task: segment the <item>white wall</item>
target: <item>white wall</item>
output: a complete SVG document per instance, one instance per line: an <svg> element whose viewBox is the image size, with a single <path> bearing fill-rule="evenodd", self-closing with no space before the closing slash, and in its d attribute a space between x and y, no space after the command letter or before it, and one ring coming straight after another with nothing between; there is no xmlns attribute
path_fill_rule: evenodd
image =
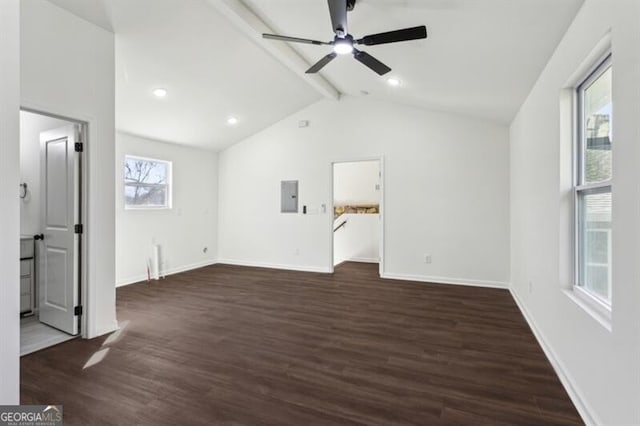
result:
<svg viewBox="0 0 640 426"><path fill-rule="evenodd" d="M512 288L547 350L554 365L587 423L602 425L640 424L640 289L640 264L637 258L640 251L640 166L640 119L640 2L629 0L616 1L587 0L557 49L511 126L511 254ZM571 170L571 138L565 135L571 124L561 121L560 94L575 81L576 74L610 29L613 55L614 124L613 229L613 308L610 332L571 298ZM569 121L572 117L563 109Z"/></svg>
<svg viewBox="0 0 640 426"><path fill-rule="evenodd" d="M507 286L509 275L508 129L485 122L403 106L347 97L338 102L320 101L221 153L219 161L219 257L221 262L274 266L315 271L327 271L331 268L332 214L280 214L280 180L296 179L300 181L300 205L308 205L312 211L322 204L331 205L331 162L384 156L385 230L385 274L393 277ZM297 122L310 119L310 127L298 129ZM433 255L433 264L424 263L424 253ZM358 112L344 115L345 110Z"/></svg>
<svg viewBox="0 0 640 426"><path fill-rule="evenodd" d="M115 132L114 35L67 12L44 0L21 0L21 102L24 107L89 122L89 137L84 157L88 172L89 193L87 210L88 218L85 222L85 239L89 250L88 269L85 274L89 287L87 296L88 336L93 337L112 331L117 327L115 312L115 176L114 172Z"/></svg>
<svg viewBox="0 0 640 426"><path fill-rule="evenodd" d="M377 214L343 214L334 221L334 229L346 220L346 224L334 233L334 266L345 261L353 261L373 263L378 263L379 256L380 230L380 216Z"/></svg>
<svg viewBox="0 0 640 426"><path fill-rule="evenodd" d="M375 204L379 203L380 191L376 189L376 185L379 184L379 176L380 166L379 161L362 161L358 162L335 163L334 167L334 205L362 205Z"/></svg>
<svg viewBox="0 0 640 426"><path fill-rule="evenodd" d="M21 182L27 183L27 193L25 198L20 200L20 233L24 235L34 235L42 232L41 225L40 209L41 203L41 177L40 158L41 154L40 133L72 124L63 120L23 111L20 115L20 170Z"/></svg>
<svg viewBox="0 0 640 426"><path fill-rule="evenodd" d="M19 0L0 0L0 188L0 350L0 405L16 405L19 400L19 200L16 189L19 182L19 105L20 101L19 46L20 39Z"/></svg>
<svg viewBox="0 0 640 426"><path fill-rule="evenodd" d="M146 268L147 262L151 255L152 244L160 244L162 256L161 273L169 274L214 263L217 256L217 154L210 151L145 139L122 133L116 133L116 174L117 178L116 193L116 284L122 285L145 280L147 276ZM172 162L172 173L173 201L171 209L161 210L125 210L123 191L123 167L125 155L132 155L163 160ZM206 246L207 252L202 252Z"/></svg>

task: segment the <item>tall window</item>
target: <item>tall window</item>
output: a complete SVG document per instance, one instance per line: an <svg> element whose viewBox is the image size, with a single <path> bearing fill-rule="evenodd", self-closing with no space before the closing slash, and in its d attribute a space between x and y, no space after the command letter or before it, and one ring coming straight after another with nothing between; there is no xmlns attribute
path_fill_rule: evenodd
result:
<svg viewBox="0 0 640 426"><path fill-rule="evenodd" d="M611 304L612 262L611 250L612 244L611 234L612 208L612 130L613 126L612 79L611 57L609 57L577 88L578 109L577 132L578 138L576 170L576 233L577 239L576 284L579 288L607 305Z"/></svg>
<svg viewBox="0 0 640 426"><path fill-rule="evenodd" d="M171 162L131 156L126 156L124 167L124 200L126 209L157 208L171 208Z"/></svg>

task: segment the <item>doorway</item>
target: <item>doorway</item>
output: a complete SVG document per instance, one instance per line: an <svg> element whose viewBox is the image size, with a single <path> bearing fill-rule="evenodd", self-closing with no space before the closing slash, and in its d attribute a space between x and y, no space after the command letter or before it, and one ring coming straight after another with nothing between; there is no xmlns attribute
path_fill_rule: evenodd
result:
<svg viewBox="0 0 640 426"><path fill-rule="evenodd" d="M332 239L331 262L331 271L345 262L353 262L374 263L379 265L379 272L382 276L384 259L383 216L384 195L383 190L383 164L381 158L332 162L332 201L331 206L332 220L331 233Z"/></svg>
<svg viewBox="0 0 640 426"><path fill-rule="evenodd" d="M83 192L82 161L87 123L22 109L20 113L20 281L20 328L21 356L61 343L79 336L81 332L82 306L81 300L83 283L82 276L82 196Z"/></svg>

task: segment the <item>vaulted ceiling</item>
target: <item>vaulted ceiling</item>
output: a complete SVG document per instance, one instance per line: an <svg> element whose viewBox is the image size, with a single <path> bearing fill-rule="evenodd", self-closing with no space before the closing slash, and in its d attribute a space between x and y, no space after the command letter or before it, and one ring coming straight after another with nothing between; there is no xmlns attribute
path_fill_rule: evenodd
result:
<svg viewBox="0 0 640 426"><path fill-rule="evenodd" d="M116 34L116 113L118 129L145 137L219 150L260 130L313 102L339 93L405 104L486 119L506 125L511 121L584 0L358 0L355 9L349 15L349 31L357 36L425 24L430 37L425 40L363 48L394 69L383 79L350 57L338 57L313 80L298 69L313 63L329 52L328 47L285 43L259 39L259 31L267 28L275 33L329 41L332 35L326 0L103 0L48 0ZM166 98L156 98L152 92L159 86L168 90ZM402 81L400 87L390 87L385 81L389 75ZM229 127L226 119L237 116L238 124ZM286 46L274 46L266 43L281 43Z"/></svg>

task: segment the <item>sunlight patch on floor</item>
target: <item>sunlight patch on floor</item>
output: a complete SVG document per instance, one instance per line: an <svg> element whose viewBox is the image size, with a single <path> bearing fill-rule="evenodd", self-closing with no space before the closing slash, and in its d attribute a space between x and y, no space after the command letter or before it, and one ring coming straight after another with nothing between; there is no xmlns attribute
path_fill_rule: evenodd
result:
<svg viewBox="0 0 640 426"><path fill-rule="evenodd" d="M119 323L119 329L111 334L103 343L102 346L103 348L94 353L84 365L83 369L89 368L103 361L111 348L107 347L113 345L121 340L124 336L129 325L130 325L130 321L128 320Z"/></svg>
<svg viewBox="0 0 640 426"><path fill-rule="evenodd" d="M98 364L104 360L104 359L107 355L110 349L111 348L104 348L94 353L85 364L83 368L84 369L86 369Z"/></svg>
<svg viewBox="0 0 640 426"><path fill-rule="evenodd" d="M119 324L119 329L111 334L104 342L101 346L108 346L116 343L123 338L126 331L126 330L130 323L130 322L131 321L128 320L121 322Z"/></svg>

